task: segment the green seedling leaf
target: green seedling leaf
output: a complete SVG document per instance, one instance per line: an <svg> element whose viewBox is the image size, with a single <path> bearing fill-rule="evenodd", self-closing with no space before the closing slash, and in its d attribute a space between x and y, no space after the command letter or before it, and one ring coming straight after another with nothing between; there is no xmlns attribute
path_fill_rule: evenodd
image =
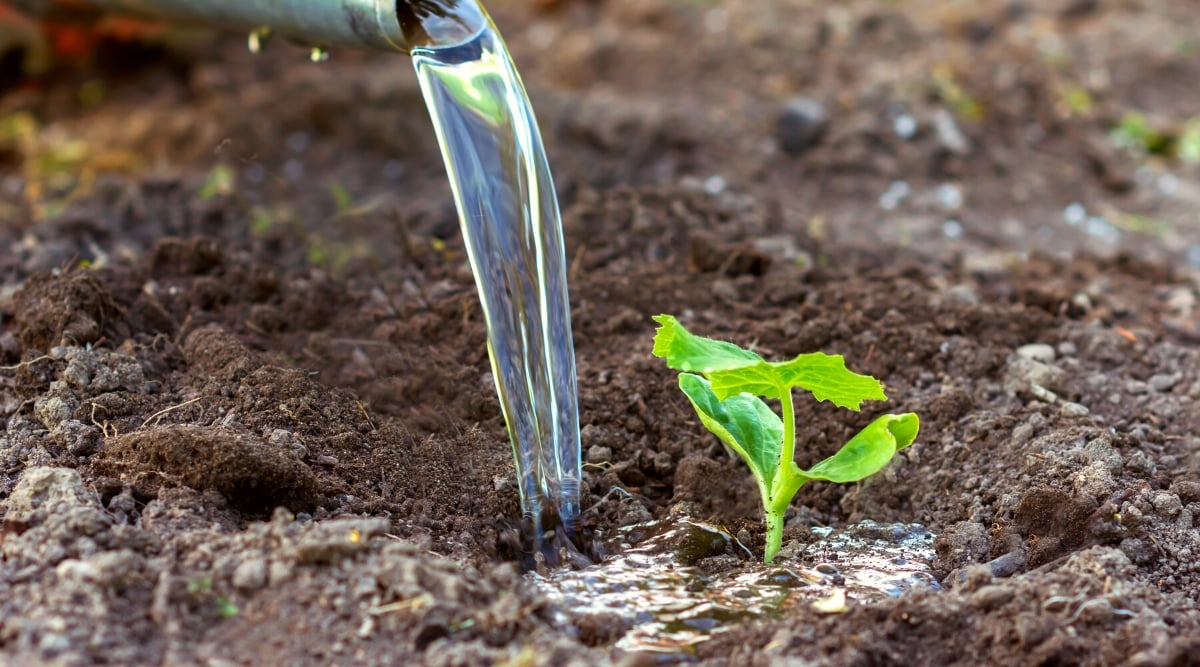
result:
<svg viewBox="0 0 1200 667"><path fill-rule="evenodd" d="M708 374L718 370L725 370L743 368L765 362L760 356L750 351L743 349L732 343L696 336L687 331L672 315L660 315L652 318L661 325L657 330L654 342L653 355L666 359L670 368L688 372Z"/></svg>
<svg viewBox="0 0 1200 667"><path fill-rule="evenodd" d="M818 352L800 355L788 362L765 362L745 368L710 373L714 391L720 398L744 392L777 400L793 388L801 388L810 391L818 401L831 401L836 405L858 411L865 400L886 400L882 385L874 378L848 371L842 356Z"/></svg>
<svg viewBox="0 0 1200 667"><path fill-rule="evenodd" d="M789 362L767 362L757 354L731 343L692 335L672 316L660 315L652 318L661 325L656 333L653 354L667 360L668 366L677 370L703 374L711 380L713 392L721 400L743 392L766 398L778 399L795 387L807 389L820 401L828 400L841 407L859 410L863 400L886 400L882 385L874 378L849 371L841 355L829 355L821 352L799 355Z"/></svg>
<svg viewBox="0 0 1200 667"><path fill-rule="evenodd" d="M920 430L917 414L881 415L832 456L805 472L793 461L795 424L792 388L803 388L819 400L857 411L866 400L887 400L881 383L874 378L849 371L842 356L819 353L802 354L787 362L768 362L757 354L730 343L692 335L673 316L661 315L654 318L658 325L652 354L665 359L669 367L680 370L679 385L690 400L703 424L747 463L755 477L761 493L768 530L764 560L769 563L781 546L783 519L790 502L803 485L812 479L843 483L858 481L882 469L898 451L912 444ZM782 420L761 398L780 400Z"/></svg>
<svg viewBox="0 0 1200 667"><path fill-rule="evenodd" d="M886 414L878 418L847 442L835 455L820 462L803 473L810 478L839 483L857 482L881 470L893 457L896 452L912 444L918 434L919 420L915 413L907 413L900 415Z"/></svg>
<svg viewBox="0 0 1200 667"><path fill-rule="evenodd" d="M783 423L762 400L748 394L733 395L722 402L712 390L709 381L697 375L684 373L679 376L679 385L688 397L705 427L713 433L741 457L752 470L760 483L776 479L780 462L780 449L783 438ZM769 488L762 488L764 497L768 496Z"/></svg>

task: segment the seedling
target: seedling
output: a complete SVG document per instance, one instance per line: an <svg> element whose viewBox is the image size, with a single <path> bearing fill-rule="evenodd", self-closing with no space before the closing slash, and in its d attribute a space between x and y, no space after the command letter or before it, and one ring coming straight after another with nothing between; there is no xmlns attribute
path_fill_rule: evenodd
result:
<svg viewBox="0 0 1200 667"><path fill-rule="evenodd" d="M756 478L762 499L768 532L764 561L769 564L781 547L785 512L801 486L812 480L846 483L858 481L882 469L899 450L911 445L919 432L919 419L915 413L889 414L879 417L845 444L837 453L805 471L794 462L795 440L795 417L791 390L798 387L811 392L818 401L828 400L840 407L858 411L864 400L888 400L878 379L854 373L846 368L843 356L820 353L801 354L789 362L767 362L757 354L733 344L692 335L673 316L661 315L652 318L660 324L655 336L653 354L666 360L669 367L680 371L679 384L692 403L703 424L746 462ZM772 411L763 398L779 400L783 419Z"/></svg>

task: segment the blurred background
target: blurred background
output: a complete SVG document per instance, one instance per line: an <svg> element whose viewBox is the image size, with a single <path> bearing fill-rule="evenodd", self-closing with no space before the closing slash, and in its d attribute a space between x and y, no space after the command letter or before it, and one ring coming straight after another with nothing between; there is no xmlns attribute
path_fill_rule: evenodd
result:
<svg viewBox="0 0 1200 667"><path fill-rule="evenodd" d="M809 262L828 241L910 248L931 258L996 269L1034 249L1052 253L1128 251L1200 269L1200 14L1191 0L1068 0L990 3L913 0L830 2L795 0L496 0L488 5L511 48L539 115L565 209L580 197L626 185L695 189L724 200L726 210L755 224L771 252ZM23 271L142 252L162 233L205 233L205 211L140 231L138 215L122 218L120 235L101 228L68 239L55 231L73 224L104 225L123 197L135 210L157 197L199 193L198 203L219 201L208 214L235 220L249 237L280 232L282 260L338 267L387 265L411 235L457 243L456 223L434 138L406 57L336 50L326 62L312 63L306 48L275 42L259 55L248 52L245 37L186 26L95 16L82 20L34 21L0 2L0 228Z"/></svg>

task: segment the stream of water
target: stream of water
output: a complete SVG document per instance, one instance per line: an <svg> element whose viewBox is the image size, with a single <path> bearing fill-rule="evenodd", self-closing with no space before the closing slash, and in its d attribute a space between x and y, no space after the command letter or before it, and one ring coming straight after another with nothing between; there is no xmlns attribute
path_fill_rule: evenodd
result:
<svg viewBox="0 0 1200 667"><path fill-rule="evenodd" d="M578 515L581 471L576 377L560 213L538 126L522 83L500 35L483 9L473 1L433 0L398 4L400 18L443 155L486 322L489 353L495 384L513 448L524 514L533 521L537 536L559 523L570 529Z"/></svg>

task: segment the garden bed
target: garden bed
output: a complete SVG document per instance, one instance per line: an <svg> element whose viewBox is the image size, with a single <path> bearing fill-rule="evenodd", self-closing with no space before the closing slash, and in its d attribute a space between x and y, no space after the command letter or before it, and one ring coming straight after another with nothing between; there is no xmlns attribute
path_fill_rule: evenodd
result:
<svg viewBox="0 0 1200 667"><path fill-rule="evenodd" d="M1133 156L1109 137L1129 111L1143 111L1165 134L1182 135L1196 104L1195 13L1187 2L939 8L935 3L701 3L614 1L494 8L537 108L564 206L585 461L584 522L593 537L675 513L718 524L760 556L764 538L752 476L696 420L671 371L650 355L656 313L675 313L693 333L732 340L772 359L823 349L883 381L892 400L853 414L797 397L797 460L811 465L882 412L919 412L922 435L880 474L856 485L809 484L798 494L783 541L810 542L812 526L917 522L935 534L933 571L943 586L830 610L803 603L778 616L745 621L676 658L715 664L769 664L793 657L819 664L1190 664L1199 650L1200 320L1200 167L1172 155ZM407 59L345 52L317 65L286 44L255 57L236 39L153 45L160 65L69 70L0 99L5 119L0 226L0 402L7 427L0 439L0 658L18 664L643 664L614 647L628 627L610 616L562 623L559 611L520 571L519 504L508 443L489 372L482 319L429 122ZM759 566L734 547L696 563L711 573ZM788 100L798 94L823 103L826 121ZM775 565L813 567L796 544ZM87 81L103 99L77 95Z"/></svg>

